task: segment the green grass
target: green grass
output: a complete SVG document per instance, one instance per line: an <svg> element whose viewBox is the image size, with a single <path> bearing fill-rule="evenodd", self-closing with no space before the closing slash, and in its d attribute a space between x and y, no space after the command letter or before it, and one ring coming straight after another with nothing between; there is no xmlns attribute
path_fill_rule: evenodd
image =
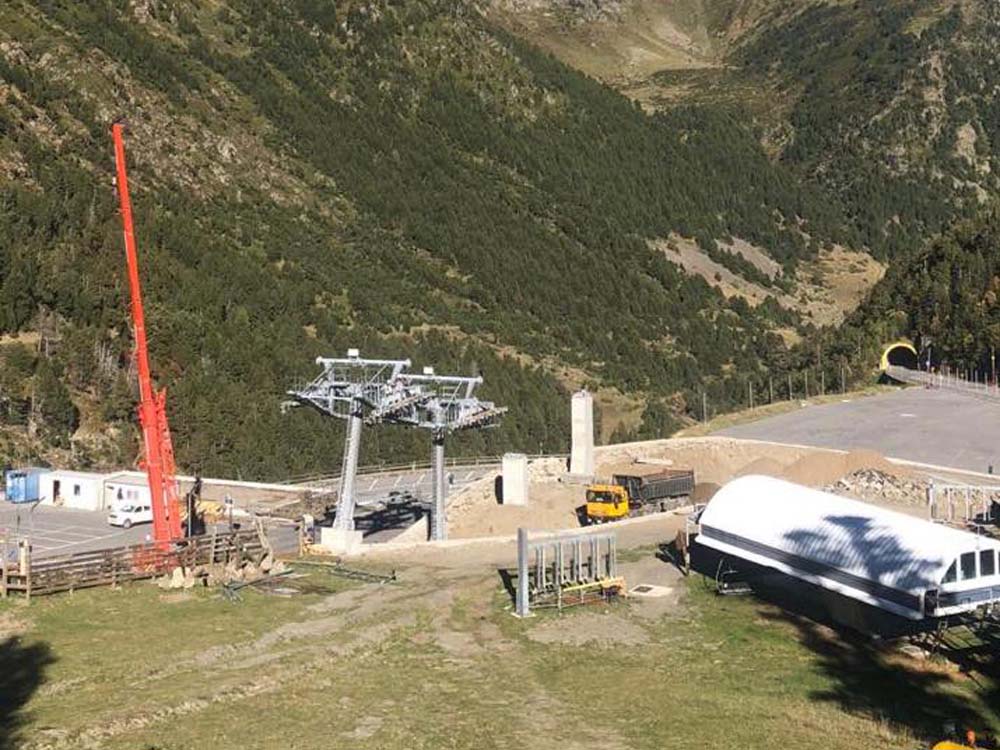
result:
<svg viewBox="0 0 1000 750"><path fill-rule="evenodd" d="M0 610L1 623L15 619L27 625L18 648L43 644L52 663L38 668L40 685L21 710L25 747L179 748L362 747L387 748L601 747L656 748L670 747L755 748L777 744L789 748L917 747L917 736L932 736L942 708L963 708L980 729L998 719L986 705L996 693L940 666L902 662L867 643L844 642L809 622L796 620L751 598L717 598L696 576L688 580L686 601L677 611L657 619L644 618L631 602L545 613L525 621L514 619L496 581L484 573L461 579L427 570L398 585L359 587L316 573L308 580L329 585L338 599L316 591L285 599L250 591L235 605L204 589L178 601L148 584L49 598L25 607L7 603ZM610 631L643 629L648 643L623 641L610 647L535 642L528 636L538 627L570 629L604 615Z"/></svg>

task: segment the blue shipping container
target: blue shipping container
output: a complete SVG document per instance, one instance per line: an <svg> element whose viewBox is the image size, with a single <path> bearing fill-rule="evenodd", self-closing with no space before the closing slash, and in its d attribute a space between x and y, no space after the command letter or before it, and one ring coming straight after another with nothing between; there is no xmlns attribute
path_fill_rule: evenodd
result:
<svg viewBox="0 0 1000 750"><path fill-rule="evenodd" d="M48 473L49 470L40 468L25 468L27 469L7 470L5 477L5 488L6 498L9 502L18 503L34 502L40 500L39 489L39 479L42 474Z"/></svg>

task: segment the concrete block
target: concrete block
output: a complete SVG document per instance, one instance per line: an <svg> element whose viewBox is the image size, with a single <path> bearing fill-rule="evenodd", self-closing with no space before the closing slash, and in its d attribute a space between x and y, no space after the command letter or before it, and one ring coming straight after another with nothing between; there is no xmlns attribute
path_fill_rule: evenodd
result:
<svg viewBox="0 0 1000 750"><path fill-rule="evenodd" d="M352 554L358 551L362 544L363 536L362 531L336 529L329 527L320 527L319 546L332 554Z"/></svg>
<svg viewBox="0 0 1000 750"><path fill-rule="evenodd" d="M527 455L519 453L505 453L502 460L502 496L500 500L503 505L523 506L528 504L529 494L529 477Z"/></svg>
<svg viewBox="0 0 1000 750"><path fill-rule="evenodd" d="M572 476L588 482L593 477L595 470L593 416L593 397L588 391L582 390L573 394L571 402L571 441L572 441L569 472Z"/></svg>

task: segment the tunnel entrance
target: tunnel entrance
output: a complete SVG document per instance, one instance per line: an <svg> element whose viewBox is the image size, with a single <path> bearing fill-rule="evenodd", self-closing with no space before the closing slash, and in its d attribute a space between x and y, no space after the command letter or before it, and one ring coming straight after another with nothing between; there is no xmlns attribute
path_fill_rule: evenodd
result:
<svg viewBox="0 0 1000 750"><path fill-rule="evenodd" d="M891 366L896 366L914 370L918 369L918 355L914 346L910 343L906 341L898 341L887 346L884 351L881 362L881 369L884 370Z"/></svg>

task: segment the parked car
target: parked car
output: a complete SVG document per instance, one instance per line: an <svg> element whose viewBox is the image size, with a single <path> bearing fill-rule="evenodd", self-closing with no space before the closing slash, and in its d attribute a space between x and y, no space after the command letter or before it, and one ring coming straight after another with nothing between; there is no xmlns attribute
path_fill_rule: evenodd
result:
<svg viewBox="0 0 1000 750"><path fill-rule="evenodd" d="M112 504L108 517L108 523L113 526L119 526L127 529L136 524L153 522L153 516L150 503L125 500Z"/></svg>

